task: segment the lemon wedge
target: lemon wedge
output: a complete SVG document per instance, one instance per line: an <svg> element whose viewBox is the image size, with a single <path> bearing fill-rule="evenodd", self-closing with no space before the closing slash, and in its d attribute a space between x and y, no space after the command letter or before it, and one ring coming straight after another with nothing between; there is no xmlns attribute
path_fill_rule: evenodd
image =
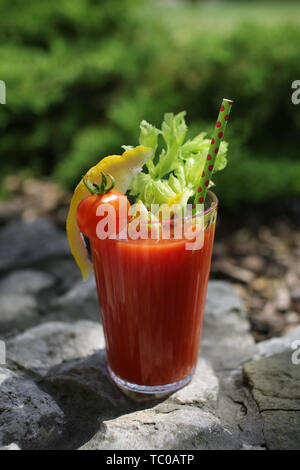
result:
<svg viewBox="0 0 300 470"><path fill-rule="evenodd" d="M105 157L96 165L88 170L85 176L93 183L101 184L102 177L101 172L107 173L113 176L115 181L115 188L125 194L134 175L141 170L143 166L152 155L152 149L141 145L126 151L121 155L113 155ZM87 250L84 241L77 224L76 217L77 208L81 201L90 195L90 193L81 180L75 190L72 198L66 223L67 235L71 251L74 258L81 271L83 279L86 279L92 270L92 264L89 259Z"/></svg>

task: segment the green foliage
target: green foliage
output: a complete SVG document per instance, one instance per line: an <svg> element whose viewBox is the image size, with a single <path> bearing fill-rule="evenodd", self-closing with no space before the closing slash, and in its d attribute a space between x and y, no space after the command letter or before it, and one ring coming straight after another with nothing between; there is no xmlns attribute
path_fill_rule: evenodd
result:
<svg viewBox="0 0 300 470"><path fill-rule="evenodd" d="M61 0L57 2L41 2L37 0L0 0L0 79L7 83L7 104L0 107L0 146L2 175L28 168L34 173L51 175L69 188L75 185L83 172L105 155L120 152L122 144L138 143L139 123L143 118L159 126L165 112L176 112L186 108L190 134L188 138L204 130L210 135L216 119L218 107L223 97L235 100L226 134L229 143L228 168L216 176L217 192L227 204L233 204L239 201L255 202L284 193L300 194L300 171L296 146L300 128L300 107L291 103L291 82L300 78L300 27L290 19L294 11L289 9L289 20L277 14L274 24L269 19L272 6L265 7L266 25L252 13L249 21L241 22L240 5L231 5L227 17L225 4L216 5L207 10L203 7L162 9L154 4L150 7L138 0ZM244 3L243 12L251 8ZM296 19L299 8L294 4Z"/></svg>

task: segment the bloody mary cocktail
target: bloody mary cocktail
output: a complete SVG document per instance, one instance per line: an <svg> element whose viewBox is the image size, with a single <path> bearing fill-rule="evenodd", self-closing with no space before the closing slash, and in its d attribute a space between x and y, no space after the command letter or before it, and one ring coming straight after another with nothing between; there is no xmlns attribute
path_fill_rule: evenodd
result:
<svg viewBox="0 0 300 470"><path fill-rule="evenodd" d="M94 269L106 342L108 369L114 382L125 391L159 395L179 389L190 381L197 361L211 259L217 209L217 197L208 190L213 184L214 173L225 168L228 145L223 139L233 100L223 99L211 139L203 131L193 137L187 133L184 110L178 113L165 113L160 128L144 120L140 123L138 146L124 145L122 154L106 156L88 170L76 187L70 205L66 226L70 248L85 280ZM89 239L92 257L91 261L83 236Z"/></svg>
<svg viewBox="0 0 300 470"><path fill-rule="evenodd" d="M194 250L186 250L186 239L134 240L100 240L96 238L90 240L93 262L104 329L109 369L114 380L123 387L137 391L142 390L150 393L177 389L190 379L197 361L208 279L209 275L217 209L217 199L210 192L207 197L211 207L205 214L204 240L202 248Z"/></svg>

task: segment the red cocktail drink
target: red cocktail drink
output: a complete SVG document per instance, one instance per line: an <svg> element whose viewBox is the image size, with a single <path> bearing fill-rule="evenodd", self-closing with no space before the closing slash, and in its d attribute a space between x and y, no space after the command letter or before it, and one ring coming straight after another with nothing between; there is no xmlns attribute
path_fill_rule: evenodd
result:
<svg viewBox="0 0 300 470"><path fill-rule="evenodd" d="M106 342L108 366L112 379L124 390L159 395L179 389L191 379L197 361L211 258L217 209L217 198L208 189L212 183L213 174L226 166L227 143L223 139L233 100L223 99L211 140L203 132L187 140L187 126L185 120L185 111L178 113L165 113L160 129L142 119L140 125L139 146L124 145L122 155L110 155L101 159L97 164L88 170L76 187L71 202L67 220L67 233L71 251L81 271L83 279L87 278L94 268ZM82 235L89 238L93 261L92 266Z"/></svg>
<svg viewBox="0 0 300 470"><path fill-rule="evenodd" d="M186 239L132 240L116 240L112 239L100 240L96 238L90 240L92 254L106 342L108 364L112 378L121 386L137 392L156 393L176 390L189 381L195 368L197 361L213 244L217 206L216 197L210 192L207 197L210 208L206 210L204 217L204 232L203 245L200 249L186 250Z"/></svg>

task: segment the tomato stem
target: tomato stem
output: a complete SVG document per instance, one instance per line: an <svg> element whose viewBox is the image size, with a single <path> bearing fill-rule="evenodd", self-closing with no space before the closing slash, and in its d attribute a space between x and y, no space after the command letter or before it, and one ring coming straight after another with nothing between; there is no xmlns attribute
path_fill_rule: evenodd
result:
<svg viewBox="0 0 300 470"><path fill-rule="evenodd" d="M89 191L92 194L98 195L102 195L110 191L115 185L115 181L112 175L101 172L102 178L101 185L94 183L91 182L88 177L82 176L82 180L85 186ZM107 187L107 176L111 179L111 183L109 187Z"/></svg>

